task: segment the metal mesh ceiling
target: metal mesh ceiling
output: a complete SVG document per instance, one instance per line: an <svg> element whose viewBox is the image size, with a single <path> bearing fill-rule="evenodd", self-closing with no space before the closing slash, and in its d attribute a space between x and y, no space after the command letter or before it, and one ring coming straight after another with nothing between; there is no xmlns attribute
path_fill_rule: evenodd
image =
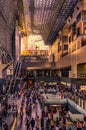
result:
<svg viewBox="0 0 86 130"><path fill-rule="evenodd" d="M26 0L28 1L29 15L30 13L31 26L32 30L37 30L35 29L39 30L43 37L46 42L46 44L52 44L52 43L55 39L57 35L59 30L61 30L61 29L63 26L65 22L65 21L70 14L71 16L71 12L72 13L75 6L79 0Z"/></svg>

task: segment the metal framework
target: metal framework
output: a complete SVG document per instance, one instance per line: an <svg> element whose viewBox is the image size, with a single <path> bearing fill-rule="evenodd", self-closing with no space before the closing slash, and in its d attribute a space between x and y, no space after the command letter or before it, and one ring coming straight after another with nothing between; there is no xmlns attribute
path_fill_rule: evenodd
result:
<svg viewBox="0 0 86 130"><path fill-rule="evenodd" d="M64 25L65 24L65 20L66 20L68 16L70 16L73 11L73 10L75 6L80 0L27 0L28 2L29 15L31 20L31 29L35 30L35 29L39 30L43 37L47 45L48 44L52 44L52 43L55 39L56 38L58 33Z"/></svg>

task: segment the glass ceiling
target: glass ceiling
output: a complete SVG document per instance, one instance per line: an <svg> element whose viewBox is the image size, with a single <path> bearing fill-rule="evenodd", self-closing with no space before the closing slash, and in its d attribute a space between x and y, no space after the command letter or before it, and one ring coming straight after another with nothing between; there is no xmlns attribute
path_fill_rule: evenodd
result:
<svg viewBox="0 0 86 130"><path fill-rule="evenodd" d="M75 6L79 0L27 0L28 10L29 11L28 14L29 14L28 19L29 19L31 20L27 20L31 22L27 24L30 25L31 29L34 30L39 30L40 34L42 34L44 41L45 39L46 44L52 44L52 43L56 38L58 33L64 25L65 23L65 21L70 14L71 16L71 12L72 13Z"/></svg>

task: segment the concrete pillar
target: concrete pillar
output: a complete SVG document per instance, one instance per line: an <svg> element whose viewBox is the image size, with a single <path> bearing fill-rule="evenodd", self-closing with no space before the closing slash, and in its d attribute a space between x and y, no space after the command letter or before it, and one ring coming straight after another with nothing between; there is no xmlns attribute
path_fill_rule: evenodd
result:
<svg viewBox="0 0 86 130"><path fill-rule="evenodd" d="M50 70L50 77L52 77L52 70Z"/></svg>
<svg viewBox="0 0 86 130"><path fill-rule="evenodd" d="M62 75L60 69L59 72L59 77L63 76Z"/></svg>
<svg viewBox="0 0 86 130"><path fill-rule="evenodd" d="M80 97L79 100L79 104L78 104L80 107Z"/></svg>
<svg viewBox="0 0 86 130"><path fill-rule="evenodd" d="M0 53L0 66L2 64L1 55Z"/></svg>
<svg viewBox="0 0 86 130"><path fill-rule="evenodd" d="M77 78L77 64L76 63L72 63L71 70L71 78Z"/></svg>
<svg viewBox="0 0 86 130"><path fill-rule="evenodd" d="M86 109L86 100L85 102L85 111Z"/></svg>
<svg viewBox="0 0 86 130"><path fill-rule="evenodd" d="M15 32L16 36L15 40L16 44L15 42L16 46L15 44L16 48L16 60L19 60L21 49L21 36L20 32L16 29L16 34Z"/></svg>
<svg viewBox="0 0 86 130"><path fill-rule="evenodd" d="M21 54L24 54L22 53L27 52L28 48L28 38L29 37L25 36L21 38Z"/></svg>
<svg viewBox="0 0 86 130"><path fill-rule="evenodd" d="M42 69L42 77L44 77L44 71Z"/></svg>
<svg viewBox="0 0 86 130"><path fill-rule="evenodd" d="M26 36L23 37L24 41L24 45L26 46L24 46L25 48L23 49L28 50L28 37Z"/></svg>
<svg viewBox="0 0 86 130"><path fill-rule="evenodd" d="M37 71L32 72L34 73L34 76L36 79L37 75Z"/></svg>
<svg viewBox="0 0 86 130"><path fill-rule="evenodd" d="M81 106L83 109L83 100L81 100Z"/></svg>

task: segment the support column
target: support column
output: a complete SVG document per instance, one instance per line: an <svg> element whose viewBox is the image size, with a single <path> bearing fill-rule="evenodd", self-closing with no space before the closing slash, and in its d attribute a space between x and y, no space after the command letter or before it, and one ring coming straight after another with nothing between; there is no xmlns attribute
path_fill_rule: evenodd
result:
<svg viewBox="0 0 86 130"><path fill-rule="evenodd" d="M44 77L44 71L42 71L42 77Z"/></svg>
<svg viewBox="0 0 86 130"><path fill-rule="evenodd" d="M52 70L50 70L50 77L52 77Z"/></svg>
<svg viewBox="0 0 86 130"><path fill-rule="evenodd" d="M1 53L0 55L0 66L2 64Z"/></svg>
<svg viewBox="0 0 86 130"><path fill-rule="evenodd" d="M27 55L28 47L28 38L29 37L26 36L22 37L21 42L21 54Z"/></svg>
<svg viewBox="0 0 86 130"><path fill-rule="evenodd" d="M73 63L71 67L71 78L77 78L77 64Z"/></svg>
<svg viewBox="0 0 86 130"><path fill-rule="evenodd" d="M28 38L29 37L25 36L23 37L24 41L25 48L23 49L28 50Z"/></svg>
<svg viewBox="0 0 86 130"><path fill-rule="evenodd" d="M36 79L37 75L37 71L34 71L34 76Z"/></svg>

